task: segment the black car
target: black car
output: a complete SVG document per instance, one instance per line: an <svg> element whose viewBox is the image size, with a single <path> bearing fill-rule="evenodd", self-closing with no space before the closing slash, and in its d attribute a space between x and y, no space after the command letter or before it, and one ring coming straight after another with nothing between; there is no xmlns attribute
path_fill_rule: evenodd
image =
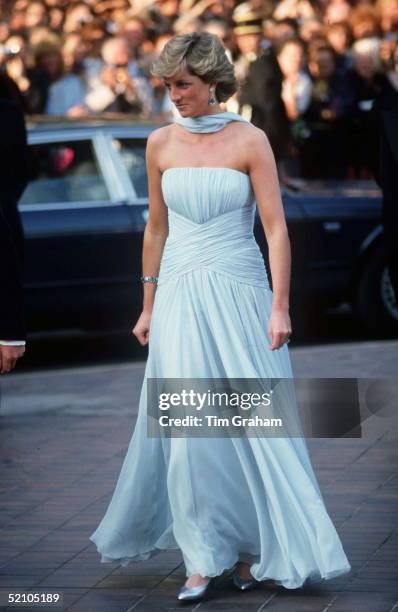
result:
<svg viewBox="0 0 398 612"><path fill-rule="evenodd" d="M142 290L140 282L143 233L148 214L148 196L145 157L146 140L150 132L161 124L147 123L129 118L122 120L30 120L28 125L30 152L30 182L19 204L26 238L26 286L29 329L42 331L64 328L103 329L130 328L141 310ZM296 183L283 188L283 201L291 239L293 258L292 281L292 314L312 304L327 306L349 301L368 328L391 330L398 327L398 310L381 251L381 197L376 185L369 183ZM255 235L265 256L267 252L265 237L257 215Z"/></svg>

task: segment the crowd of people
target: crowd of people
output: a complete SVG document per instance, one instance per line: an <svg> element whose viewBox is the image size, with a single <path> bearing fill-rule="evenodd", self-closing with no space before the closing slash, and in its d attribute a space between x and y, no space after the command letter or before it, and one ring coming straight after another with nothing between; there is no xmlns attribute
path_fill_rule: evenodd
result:
<svg viewBox="0 0 398 612"><path fill-rule="evenodd" d="M26 114L64 115L74 117L107 113L130 113L151 119L170 120L178 112L170 100L164 83L151 74L151 65L169 39L177 34L206 30L221 37L242 88L222 107L243 114L267 133L277 159L290 165L291 170L304 177L369 178L377 171L377 108L398 104L398 0L253 0L238 4L236 0L90 0L70 2L66 0L0 0L0 54L1 88L7 88L21 103Z"/></svg>

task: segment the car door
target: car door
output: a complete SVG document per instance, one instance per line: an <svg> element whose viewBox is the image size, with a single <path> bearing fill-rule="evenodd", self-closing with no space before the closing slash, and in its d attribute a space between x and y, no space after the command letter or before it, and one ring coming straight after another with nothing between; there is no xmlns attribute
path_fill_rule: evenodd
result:
<svg viewBox="0 0 398 612"><path fill-rule="evenodd" d="M97 130L65 129L66 130L34 132L29 135L30 161L30 180L19 205L25 233L26 258L25 281L29 320L33 328L108 326L123 324L131 318L124 297L129 294L133 270L131 262L131 219L128 213L124 193L112 161L105 138Z"/></svg>
<svg viewBox="0 0 398 612"><path fill-rule="evenodd" d="M306 261L307 269L306 280L307 292L324 300L332 298L337 304L346 294L364 244L380 223L380 192L374 183L358 182L319 181L311 185L309 183L298 196L306 217L307 238L306 243Z"/></svg>
<svg viewBox="0 0 398 612"><path fill-rule="evenodd" d="M305 216L300 204L287 189L282 189L282 199L288 230L292 254L291 289L292 307L294 308L296 302L304 298L303 285L303 279L305 272L305 235L306 231L305 224ZM265 234L261 222L260 218L257 211L254 233L265 259L268 271L269 278L271 281L268 258L268 248Z"/></svg>
<svg viewBox="0 0 398 612"><path fill-rule="evenodd" d="M126 200L131 226L131 254L132 262L135 272L134 292L135 300L141 307L142 297L142 288L138 279L142 272L142 256L143 236L148 216L148 182L145 156L147 139L152 127L138 127L132 128L113 128L108 134L109 143L115 157L114 162L118 169L118 174L121 178L126 194Z"/></svg>

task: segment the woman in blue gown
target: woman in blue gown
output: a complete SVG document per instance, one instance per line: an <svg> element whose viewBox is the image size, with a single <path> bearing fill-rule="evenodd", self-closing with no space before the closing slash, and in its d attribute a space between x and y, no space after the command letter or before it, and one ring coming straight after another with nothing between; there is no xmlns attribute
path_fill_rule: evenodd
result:
<svg viewBox="0 0 398 612"><path fill-rule="evenodd" d="M154 130L147 141L147 162L149 193L149 219L144 233L143 262L144 301L142 313L133 331L141 344L150 344L136 426L110 504L97 530L89 537L96 545L102 561L127 565L168 549L181 549L188 579L177 597L181 600L201 599L211 586L213 578L232 568L235 587L245 591L269 579L289 589L301 587L305 582L332 578L351 570L341 542L326 509L302 436L265 436L260 430L249 436L148 436L148 379L224 379L281 380L293 378L287 345L291 331L289 311L290 248L273 154L263 132L235 113L223 112L219 105L238 89L234 71L217 36L206 33L175 36L166 45L151 71L163 79L181 115L173 124ZM271 292L262 255L252 233L256 204L266 234L273 288ZM293 422L299 418L294 396L285 390L273 411Z"/></svg>

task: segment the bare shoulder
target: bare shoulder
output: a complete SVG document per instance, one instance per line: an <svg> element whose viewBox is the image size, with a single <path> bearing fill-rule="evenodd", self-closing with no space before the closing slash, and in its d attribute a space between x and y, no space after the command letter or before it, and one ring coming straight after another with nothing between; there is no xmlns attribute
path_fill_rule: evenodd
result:
<svg viewBox="0 0 398 612"><path fill-rule="evenodd" d="M263 130L257 127L252 124L250 124L247 132L247 136L251 144L257 146L264 147L264 143L268 143L268 138Z"/></svg>
<svg viewBox="0 0 398 612"><path fill-rule="evenodd" d="M237 127L237 134L240 141L243 146L248 146L255 149L257 151L260 149L264 150L264 146L268 144L268 138L263 130L255 126L251 123L244 123L239 122L236 127Z"/></svg>
<svg viewBox="0 0 398 612"><path fill-rule="evenodd" d="M148 172L150 168L154 169L158 172L160 172L160 161L164 151L166 148L171 136L170 125L157 128L150 133L147 139L146 156L148 167Z"/></svg>
<svg viewBox="0 0 398 612"><path fill-rule="evenodd" d="M271 147L268 139L264 131L250 123L238 123L235 137L239 143L239 149L244 152L245 161L248 168L251 170L260 164L269 163L273 156Z"/></svg>
<svg viewBox="0 0 398 612"><path fill-rule="evenodd" d="M148 146L157 146L162 144L166 142L170 136L170 131L171 125L168 125L157 128L150 133L147 139Z"/></svg>

